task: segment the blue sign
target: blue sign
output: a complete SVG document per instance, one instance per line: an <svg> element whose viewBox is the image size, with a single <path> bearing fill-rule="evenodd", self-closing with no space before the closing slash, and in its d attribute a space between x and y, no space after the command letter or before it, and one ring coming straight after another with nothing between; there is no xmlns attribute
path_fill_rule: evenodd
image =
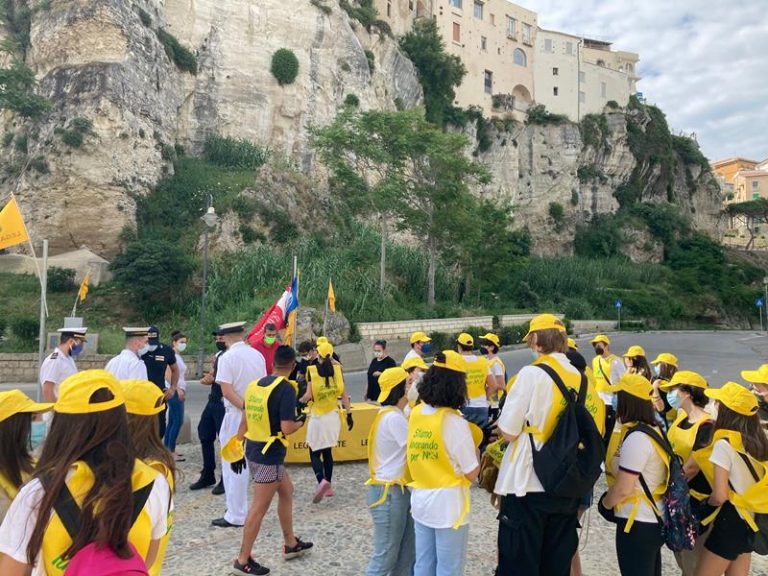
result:
<svg viewBox="0 0 768 576"><path fill-rule="evenodd" d="M622 300L618 299L615 302L615 308L620 309L623 307L623 303Z"/></svg>
<svg viewBox="0 0 768 576"><path fill-rule="evenodd" d="M765 302L763 298L762 297L758 297L755 303L758 308L762 308L765 306Z"/></svg>

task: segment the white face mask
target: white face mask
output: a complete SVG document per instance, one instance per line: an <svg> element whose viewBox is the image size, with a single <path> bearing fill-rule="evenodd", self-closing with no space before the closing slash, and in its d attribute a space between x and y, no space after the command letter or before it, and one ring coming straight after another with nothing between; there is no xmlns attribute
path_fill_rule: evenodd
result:
<svg viewBox="0 0 768 576"><path fill-rule="evenodd" d="M144 344L137 352L138 356L140 357L150 351L150 347L148 344Z"/></svg>
<svg viewBox="0 0 768 576"><path fill-rule="evenodd" d="M151 351L155 351L158 347L158 345L148 345L148 350Z"/></svg>
<svg viewBox="0 0 768 576"><path fill-rule="evenodd" d="M718 414L718 405L716 402L712 402L708 407L708 410L714 420L717 420Z"/></svg>
<svg viewBox="0 0 768 576"><path fill-rule="evenodd" d="M415 403L419 399L418 386L420 379L414 381L411 385L407 393L407 398L410 403Z"/></svg>
<svg viewBox="0 0 768 576"><path fill-rule="evenodd" d="M187 346L187 343L185 342L181 342L177 344L177 350L180 352L184 352Z"/></svg>
<svg viewBox="0 0 768 576"><path fill-rule="evenodd" d="M379 359L382 357L383 353L382 351L374 351L373 354L374 357L378 359Z"/></svg>

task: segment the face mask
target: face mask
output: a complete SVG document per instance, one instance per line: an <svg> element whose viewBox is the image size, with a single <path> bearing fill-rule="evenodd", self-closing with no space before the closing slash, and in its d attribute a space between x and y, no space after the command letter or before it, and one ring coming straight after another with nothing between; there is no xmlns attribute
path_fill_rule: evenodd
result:
<svg viewBox="0 0 768 576"><path fill-rule="evenodd" d="M681 401L678 390L674 390L669 392L668 392L666 397L667 401L672 408L676 410L681 408Z"/></svg>
<svg viewBox="0 0 768 576"><path fill-rule="evenodd" d="M489 355L490 353L490 352L487 348L483 347L480 349L481 355Z"/></svg>
<svg viewBox="0 0 768 576"><path fill-rule="evenodd" d="M611 401L611 405L615 413L616 410L617 412L618 406L618 396L617 394L613 394Z"/></svg>
<svg viewBox="0 0 768 576"><path fill-rule="evenodd" d="M537 360L539 357L539 353L535 350L531 348L529 348L529 352L531 356L532 360Z"/></svg>
<svg viewBox="0 0 768 576"><path fill-rule="evenodd" d="M373 354L374 357L378 359L380 359L383 353L379 351L374 351Z"/></svg>
<svg viewBox="0 0 768 576"><path fill-rule="evenodd" d="M156 350L158 347L158 345L149 345L148 348L148 350L152 352Z"/></svg>
<svg viewBox="0 0 768 576"><path fill-rule="evenodd" d="M431 352L432 348L432 347L431 343L424 343L421 350L422 352L422 354L428 354Z"/></svg>
<svg viewBox="0 0 768 576"><path fill-rule="evenodd" d="M311 357L307 355L308 356L302 356L302 361L309 362L311 359Z"/></svg>
<svg viewBox="0 0 768 576"><path fill-rule="evenodd" d="M274 336L265 336L264 339L265 344L269 346L270 346L275 343L276 339L276 337Z"/></svg>
<svg viewBox="0 0 768 576"><path fill-rule="evenodd" d="M151 347L147 344L144 344L137 352L138 356L140 357L149 352Z"/></svg>
<svg viewBox="0 0 768 576"><path fill-rule="evenodd" d="M660 374L660 365L657 364L653 366L653 371L656 376L659 376Z"/></svg>
<svg viewBox="0 0 768 576"><path fill-rule="evenodd" d="M595 354L598 356L602 356L604 353L604 348L597 346L599 347L595 347Z"/></svg>
<svg viewBox="0 0 768 576"><path fill-rule="evenodd" d="M186 342L182 342L177 344L177 350L180 352L184 352L187 346L187 344Z"/></svg>
<svg viewBox="0 0 768 576"><path fill-rule="evenodd" d="M218 341L215 343L216 345L217 350L222 352L226 350L227 348L226 344L227 343Z"/></svg>
<svg viewBox="0 0 768 576"><path fill-rule="evenodd" d="M84 348L83 344L77 344L71 348L70 350L70 354L72 357L76 357L82 352Z"/></svg>
<svg viewBox="0 0 768 576"><path fill-rule="evenodd" d="M33 450L37 448L43 441L45 436L46 430L46 422L42 421L33 421L31 427L31 442Z"/></svg>

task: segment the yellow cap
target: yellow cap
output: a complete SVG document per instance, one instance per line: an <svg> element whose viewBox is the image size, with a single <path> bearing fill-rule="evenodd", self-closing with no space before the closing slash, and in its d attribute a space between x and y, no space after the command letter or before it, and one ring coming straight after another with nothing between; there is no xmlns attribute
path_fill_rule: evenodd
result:
<svg viewBox="0 0 768 576"><path fill-rule="evenodd" d="M578 347L574 339L569 337L567 340L567 344L569 348L576 350L578 350Z"/></svg>
<svg viewBox="0 0 768 576"><path fill-rule="evenodd" d="M613 392L624 391L636 397L650 402L653 389L651 382L646 378L639 374L635 374L625 373L619 380L617 384L607 388L608 392Z"/></svg>
<svg viewBox="0 0 768 576"><path fill-rule="evenodd" d="M446 350L441 353L445 356L445 362L440 362L436 360L433 362L433 366L451 370L456 372L465 373L467 372L466 361L462 355L452 350Z"/></svg>
<svg viewBox="0 0 768 576"><path fill-rule="evenodd" d="M221 447L220 453L223 460L231 463L241 461L245 456L244 445L244 441L238 440L237 435L231 437L225 445Z"/></svg>
<svg viewBox="0 0 768 576"><path fill-rule="evenodd" d="M499 337L495 334L491 333L487 333L484 335L480 336L481 341L482 340L486 340L490 342L496 346L497 348L500 347L500 342Z"/></svg>
<svg viewBox="0 0 768 576"><path fill-rule="evenodd" d="M650 363L654 365L662 363L668 364L678 369L678 358L674 355L670 353L661 353Z"/></svg>
<svg viewBox="0 0 768 576"><path fill-rule="evenodd" d="M20 390L14 389L8 391L0 392L0 422L1 422L14 415L21 413L36 413L48 411L53 408L53 403L38 403L32 400Z"/></svg>
<svg viewBox="0 0 768 576"><path fill-rule="evenodd" d="M129 414L148 416L154 415L163 411L164 407L163 403L158 401L162 399L164 395L158 386L151 382L146 380L121 380L120 382L125 400L126 410Z"/></svg>
<svg viewBox="0 0 768 576"><path fill-rule="evenodd" d="M461 332L457 337L457 342L464 346L474 346L474 339L469 333Z"/></svg>
<svg viewBox="0 0 768 576"><path fill-rule="evenodd" d="M417 368L421 369L425 371L429 369L429 367L420 356L413 356L404 360L401 366L405 371L409 370L413 368Z"/></svg>
<svg viewBox="0 0 768 576"><path fill-rule="evenodd" d="M469 426L472 436L474 445L476 449L479 449L483 439L484 435L482 429L474 423L468 422Z"/></svg>
<svg viewBox="0 0 768 576"><path fill-rule="evenodd" d="M720 402L732 411L745 416L751 416L757 413L758 409L758 402L755 396L748 390L744 387L734 382L727 382L721 388L717 389L710 388L705 391L706 396Z"/></svg>
<svg viewBox="0 0 768 576"><path fill-rule="evenodd" d="M410 344L414 344L418 342L430 342L431 338L425 333L420 331L417 331L412 334L410 338Z"/></svg>
<svg viewBox="0 0 768 576"><path fill-rule="evenodd" d="M607 335L603 334L597 334L590 342L590 344L603 343L609 345L610 345L610 340Z"/></svg>
<svg viewBox="0 0 768 576"><path fill-rule="evenodd" d="M324 358L333 356L334 350L333 346L327 341L318 344L317 348L318 354L321 358Z"/></svg>
<svg viewBox="0 0 768 576"><path fill-rule="evenodd" d="M641 346L637 345L633 345L624 353L623 357L627 357L632 358L641 356L645 357L646 355L645 350Z"/></svg>
<svg viewBox="0 0 768 576"><path fill-rule="evenodd" d="M323 336L319 336L316 341L316 345L318 345L326 343L330 343L327 337Z"/></svg>
<svg viewBox="0 0 768 576"><path fill-rule="evenodd" d="M565 326L561 320L554 315L550 314L542 314L533 318L530 323L529 330L523 339L523 341L527 341L531 334L536 331L550 329L556 329L562 332L566 332Z"/></svg>
<svg viewBox="0 0 768 576"><path fill-rule="evenodd" d="M110 410L116 407L124 405L125 401L122 390L118 381L109 371L99 369L85 370L67 378L60 385L58 399L53 408L55 412L69 414L82 414L95 413ZM107 390L114 396L111 400L104 402L90 403L91 396L97 391L103 389Z"/></svg>
<svg viewBox="0 0 768 576"><path fill-rule="evenodd" d="M381 391L377 399L380 403L387 399L390 393L396 386L405 381L408 375L406 371L401 367L392 367L383 371L379 377L378 383Z"/></svg>
<svg viewBox="0 0 768 576"><path fill-rule="evenodd" d="M704 389L708 388L707 381L698 373L691 371L677 371L673 376L670 381L665 383L660 386L661 389L666 391L682 385Z"/></svg>
<svg viewBox="0 0 768 576"><path fill-rule="evenodd" d="M768 384L768 364L762 364L757 370L747 371L741 371L741 377L745 380L751 383L762 384Z"/></svg>

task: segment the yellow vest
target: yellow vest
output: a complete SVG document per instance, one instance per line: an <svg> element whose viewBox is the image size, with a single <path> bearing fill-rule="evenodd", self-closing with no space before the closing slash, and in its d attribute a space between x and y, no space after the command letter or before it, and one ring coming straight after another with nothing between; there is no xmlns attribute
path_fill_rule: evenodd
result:
<svg viewBox="0 0 768 576"><path fill-rule="evenodd" d="M161 538L156 559L153 565L148 571L151 576L159 576L162 568L173 524L173 510L169 504L167 518L167 530L164 536ZM172 497L175 490L175 479L173 475L166 465L158 461L153 460L144 462L149 466L163 475L166 479L169 485Z"/></svg>
<svg viewBox="0 0 768 576"><path fill-rule="evenodd" d="M254 381L249 384L244 397L245 411L247 422L246 438L252 441L266 443L261 453L265 454L271 445L277 440L287 447L288 443L281 431L276 435L272 434L268 408L268 400L274 390L285 378L277 377L269 386L260 386L258 381Z"/></svg>
<svg viewBox="0 0 768 576"><path fill-rule="evenodd" d="M423 414L424 404L419 404L411 413L408 426L407 463L408 471L412 479L408 486L418 489L433 489L450 488L458 486L463 488L465 496L465 509L452 528L458 528L463 522L469 510L470 504L469 487L471 483L464 475L457 474L450 460L444 443L442 434L444 418L450 412L461 414L448 408L437 408L435 413L428 415Z"/></svg>
<svg viewBox="0 0 768 576"><path fill-rule="evenodd" d="M334 376L328 380L328 386L326 386L326 378L319 375L316 365L307 367L308 380L311 386L313 399L312 408L312 415L319 416L338 409L338 398L344 393L344 384L342 372L339 366L334 366Z"/></svg>
<svg viewBox="0 0 768 576"><path fill-rule="evenodd" d="M497 356L496 356L488 360L489 369L494 366L500 365L502 369L502 378L504 378L506 373L506 368L504 364L501 359ZM500 397L502 391L495 390L489 395L489 399L494 405L494 407L497 407ZM493 378L495 382L495 375L492 375Z"/></svg>
<svg viewBox="0 0 768 576"><path fill-rule="evenodd" d="M407 482L406 478L390 481L383 481L376 478L375 472L376 468L375 455L375 445L377 428L382 418L385 414L397 409L392 406L388 406L379 411L374 420L369 431L367 448L369 469L369 478L366 482L366 485L379 485L384 486L384 491L380 499L370 505L370 508L380 505L386 500L390 486L397 485L403 490ZM407 465L405 475L407 477Z"/></svg>
<svg viewBox="0 0 768 576"><path fill-rule="evenodd" d="M607 388L611 385L615 385L617 383L615 382L608 383L611 377L611 366L616 356L612 354L607 358L603 358L600 356L595 356L592 361L592 365L597 391L599 393L604 393L608 392Z"/></svg>
<svg viewBox="0 0 768 576"><path fill-rule="evenodd" d="M481 397L486 398L486 380L488 376L488 369L489 365L487 359L479 355L473 360L466 362L467 369L466 382L467 384L468 398L472 399Z"/></svg>
<svg viewBox="0 0 768 576"><path fill-rule="evenodd" d="M687 420L687 415L681 410L671 426L668 429L667 436L674 451L678 455L682 458L683 462L686 462L690 456L701 424L705 422L712 422L709 418L702 418L687 429L682 428L680 425Z"/></svg>
<svg viewBox="0 0 768 576"><path fill-rule="evenodd" d="M12 501L16 496L18 494L19 488L14 485L11 481L7 479L5 475L0 472L0 488L7 494L8 498ZM22 473L22 484L28 480L29 476Z"/></svg>
<svg viewBox="0 0 768 576"><path fill-rule="evenodd" d="M606 477L609 488L615 484L615 478L613 474L615 458L618 454L626 436L638 423L630 422L622 425L620 432L612 435L606 458ZM628 533L632 528L641 501L645 501L657 514L662 515L655 503L647 497L638 480L634 493L616 506L614 510L629 501L633 505L623 532ZM656 487L653 493L654 501L662 498L666 492L669 478L669 457L664 449L654 440L648 436L651 444L664 463L667 469L665 480L660 485ZM642 434L644 432L636 432Z"/></svg>
<svg viewBox="0 0 768 576"><path fill-rule="evenodd" d="M42 547L42 554L43 570L47 576L56 576L63 575L69 561L61 557L72 544L72 540L56 512L52 510L51 518L44 532ZM141 557L146 559L151 541L151 520L145 506L140 513L129 533L128 538L129 542L134 545ZM89 467L83 462L78 461L74 465L75 471L66 483L78 506L82 506L83 499L94 483L94 476ZM158 472L136 459L131 479L133 490L137 491L146 486L157 478Z"/></svg>

